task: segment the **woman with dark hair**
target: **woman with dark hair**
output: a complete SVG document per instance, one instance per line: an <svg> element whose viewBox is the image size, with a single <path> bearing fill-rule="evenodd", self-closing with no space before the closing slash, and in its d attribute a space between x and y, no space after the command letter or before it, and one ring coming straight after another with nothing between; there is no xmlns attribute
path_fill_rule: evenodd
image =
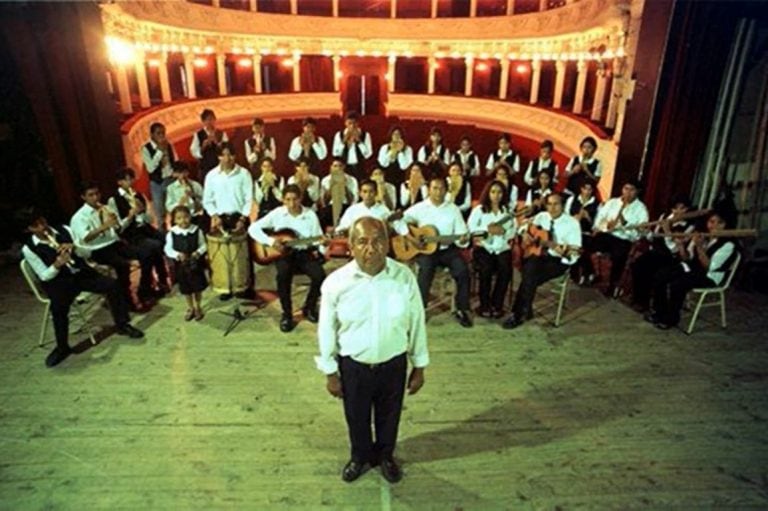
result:
<svg viewBox="0 0 768 511"><path fill-rule="evenodd" d="M448 189L446 196L446 201L452 201L459 209L466 220L470 212L471 204L471 187L468 178L464 174L460 164L454 162L449 167L446 182Z"/></svg>
<svg viewBox="0 0 768 511"><path fill-rule="evenodd" d="M581 155L574 156L569 162L565 169L565 173L568 178L565 193L573 195L577 195L581 188L582 183L586 180L590 180L596 189L602 173L602 164L594 155L598 147L596 139L591 136L587 136L581 141L580 145Z"/></svg>
<svg viewBox="0 0 768 511"><path fill-rule="evenodd" d="M441 130L435 126L430 129L429 139L419 150L417 156L417 162L421 163L424 167L425 173L425 178L430 179L435 176L440 177L445 177L447 168L451 161L451 156L450 152L444 144Z"/></svg>
<svg viewBox="0 0 768 511"><path fill-rule="evenodd" d="M411 206L428 198L428 187L422 166L418 163L413 163L408 170L406 174L406 180L400 186L400 205L404 208Z"/></svg>
<svg viewBox="0 0 768 511"><path fill-rule="evenodd" d="M512 211L516 210L519 196L519 191L517 186L512 181L511 177L512 173L510 167L505 163L501 162L496 165L494 170L493 179L502 183L505 188L505 196L503 201L506 206Z"/></svg>
<svg viewBox="0 0 768 511"><path fill-rule="evenodd" d="M530 208L529 216L533 216L545 209L545 205L546 197L553 192L551 180L549 173L545 171L541 171L536 178L535 185L528 191L525 203L525 207Z"/></svg>
<svg viewBox="0 0 768 511"><path fill-rule="evenodd" d="M378 163L384 172L386 181L398 186L403 182L405 173L413 162L413 151L411 147L405 143L402 127L394 126L390 129L389 136L389 142L381 146L378 155Z"/></svg>
<svg viewBox="0 0 768 511"><path fill-rule="evenodd" d="M473 209L468 220L469 232L487 232L488 236L473 247L473 263L479 274L479 290L480 306L477 310L477 314L486 318L502 318L504 299L512 280L512 265L510 245L516 230L516 221L514 215L510 216L510 211L505 200L507 192L504 184L495 180L488 183L483 191L480 204ZM495 275L495 283L492 282Z"/></svg>

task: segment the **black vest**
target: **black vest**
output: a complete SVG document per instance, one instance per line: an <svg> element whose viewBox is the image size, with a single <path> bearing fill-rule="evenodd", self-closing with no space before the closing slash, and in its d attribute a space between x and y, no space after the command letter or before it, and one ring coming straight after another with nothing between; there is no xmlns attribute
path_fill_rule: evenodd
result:
<svg viewBox="0 0 768 511"><path fill-rule="evenodd" d="M425 180L429 180L433 177L443 177L445 168L445 154L447 150L444 144L441 144L437 150L438 158L438 162L427 162L433 151L431 143L427 143L422 146L425 153L425 161L421 162L425 167L426 165Z"/></svg>
<svg viewBox="0 0 768 511"><path fill-rule="evenodd" d="M726 238L718 238L706 251L707 257L711 259L718 250L728 243L733 243L734 248L731 254L718 268L714 268L711 270L702 266L699 261L698 257L694 256L691 261L692 265L696 270L706 274L707 272L712 271L720 272L727 271L730 269L738 253L738 245L730 239Z"/></svg>
<svg viewBox="0 0 768 511"><path fill-rule="evenodd" d="M274 209L282 205L282 201L278 199L275 192L278 185L271 186L268 192L263 194L262 200L259 204L259 211L258 216L261 218ZM260 181L258 186L262 187L262 183ZM304 192L305 197L309 195ZM304 196L302 199L302 203L304 203ZM309 204L311 207L311 199Z"/></svg>
<svg viewBox="0 0 768 511"><path fill-rule="evenodd" d="M163 167L162 161L153 169L147 169L149 176L150 180L156 183L162 183L164 179L162 176L162 165ZM151 142L147 142L145 146L149 153L150 157L154 158L154 157L158 150L153 146ZM169 144L169 160L171 164L175 161L175 155L172 144Z"/></svg>
<svg viewBox="0 0 768 511"><path fill-rule="evenodd" d="M24 245L39 257L46 266L52 265L58 256L58 252L52 247L46 243L42 242L35 244L31 236ZM53 238L60 244L72 244L72 239L67 230L61 227ZM68 265L61 268L58 275L50 281L40 283L44 286L55 282L62 278L68 278L73 274ZM87 266L82 258L78 257L73 251L72 258L73 264L76 269L81 270Z"/></svg>
<svg viewBox="0 0 768 511"><path fill-rule="evenodd" d="M597 213L599 205L598 201L593 197L592 202L585 206L582 204L578 195L572 197L573 198L568 214L572 216L580 213L584 208L592 219L591 221L585 218L580 219L580 223L582 232L587 232L592 230L592 225Z"/></svg>
<svg viewBox="0 0 768 511"><path fill-rule="evenodd" d="M365 159L359 149L357 143L352 145L352 150L355 154L357 159L357 165L361 165L364 163ZM350 149L349 145L345 143L343 146L341 157L342 161L348 166L348 157ZM363 143L366 139L366 133L364 130L360 130L360 143ZM340 136L343 143L343 131L340 131Z"/></svg>
<svg viewBox="0 0 768 511"><path fill-rule="evenodd" d="M493 152L493 167L497 164L502 160L509 166L510 170L510 174L515 172L514 166L517 154L514 150L510 149L509 154L502 159L501 159L499 154L499 150Z"/></svg>
<svg viewBox="0 0 768 511"><path fill-rule="evenodd" d="M466 164L462 162L460 151L459 153L458 151L454 153L453 162L461 165L465 175L469 175L470 172L477 167L477 156L474 151L470 151L469 155L466 160Z"/></svg>
<svg viewBox="0 0 768 511"><path fill-rule="evenodd" d="M592 181L594 187L600 179L592 180L586 175L582 171L577 174L569 176L566 190L574 195L579 195L582 184L588 180ZM592 162L586 164L587 169L594 175L598 168L599 160L593 158ZM571 168L576 164L581 162L581 156L574 156L571 162Z"/></svg>
<svg viewBox="0 0 768 511"><path fill-rule="evenodd" d="M120 218L125 218L129 213L131 209L130 204L126 198L118 192L113 196ZM139 226L134 219L122 232L122 237L132 237L138 233L138 229L143 228L143 226ZM135 193L136 199L144 206L145 212L147 209L147 202L144 196L140 192L136 191Z"/></svg>
<svg viewBox="0 0 768 511"><path fill-rule="evenodd" d="M539 168L540 160L537 158L531 162L531 174L534 179L534 181L539 174L539 172L546 172L549 176L553 184L557 176L556 175L556 165L554 160L550 159L549 165L543 168Z"/></svg>
<svg viewBox="0 0 768 511"><path fill-rule="evenodd" d="M258 160L251 165L252 175L256 178L260 177L261 173L260 165L262 160L264 157L263 151L257 159ZM264 135L263 139L263 143L264 151L270 150L272 146L273 137L267 136L269 135ZM256 141L253 137L249 137L247 141L249 147L251 151L255 151Z"/></svg>
<svg viewBox="0 0 768 511"><path fill-rule="evenodd" d="M212 144L203 149L202 146L203 142L209 137L205 129L201 129L196 134L201 150L202 157L199 164L201 173L201 177L204 177L207 172L218 165L219 161L217 151L218 144ZM219 129L215 131L219 134Z"/></svg>
<svg viewBox="0 0 768 511"><path fill-rule="evenodd" d="M184 234L171 231L172 248L177 252L189 255L196 251L199 247L199 235L197 230L192 231L194 232L184 233Z"/></svg>
<svg viewBox="0 0 768 511"><path fill-rule="evenodd" d="M454 198L453 196L453 203L459 207L464 201L468 184L467 178L462 179L462 184L458 192Z"/></svg>
<svg viewBox="0 0 768 511"><path fill-rule="evenodd" d="M537 213L545 210L545 206L543 200L539 206L535 206L532 202L541 199L544 197L545 192L553 193L551 188L544 189L538 188L533 188L529 191L531 192L531 197L533 213Z"/></svg>

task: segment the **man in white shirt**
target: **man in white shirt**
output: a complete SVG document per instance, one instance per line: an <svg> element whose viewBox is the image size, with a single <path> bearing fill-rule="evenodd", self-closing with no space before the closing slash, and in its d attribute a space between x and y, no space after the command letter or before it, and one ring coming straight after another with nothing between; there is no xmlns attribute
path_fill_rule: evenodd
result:
<svg viewBox="0 0 768 511"><path fill-rule="evenodd" d="M172 166L176 159L172 144L167 140L165 127L162 123L156 122L150 125L150 140L141 148L141 154L144 165L149 175L152 206L156 223L159 229L164 230L165 210L165 197L166 189L171 180Z"/></svg>
<svg viewBox="0 0 768 511"><path fill-rule="evenodd" d="M316 359L318 369L327 376L326 387L330 394L343 400L351 447L351 458L342 471L342 480L353 482L371 466L380 465L382 474L387 481L394 483L401 479L402 473L393 456L395 448L406 380L408 358L413 368L407 382L409 395L416 394L424 384L424 369L429 363L424 310L415 278L407 266L386 257L389 246L386 226L380 220L364 216L355 222L350 231L350 244L354 260L331 274L324 283L318 330L319 355ZM371 414L373 410L376 439L372 438Z"/></svg>
<svg viewBox="0 0 768 511"><path fill-rule="evenodd" d="M470 284L470 276L466 261L462 257L459 249L467 246L469 239L467 226L458 207L451 202L445 202L446 183L444 178L437 176L429 180L429 198L414 205L405 211L403 221L408 224L414 224L418 227L427 226L436 227L439 236L456 236L456 242L441 244L433 254L419 254L415 259L418 266L418 282L423 302L426 307L434 275L438 267L447 267L456 284L455 316L463 327L471 327L469 290ZM420 241L408 234L410 242L418 246Z"/></svg>
<svg viewBox="0 0 768 511"><path fill-rule="evenodd" d="M200 117L203 127L193 135L190 150L191 155L199 161L199 176L204 179L209 170L215 167L219 164L218 153L221 144L228 141L227 134L223 131L215 128L216 116L213 110L206 108L201 113Z"/></svg>
<svg viewBox="0 0 768 511"><path fill-rule="evenodd" d="M532 304L538 287L548 281L565 273L568 268L576 262L581 244L581 231L579 222L571 216L564 213L563 197L559 194L555 193L546 197L546 210L539 213L532 219L532 224L549 232L550 240L553 245L542 251L542 255L529 257L523 265L521 282L516 294L511 315L504 321L502 326L506 329L514 329L533 316ZM526 232L523 237L530 241L530 235Z"/></svg>
<svg viewBox="0 0 768 511"><path fill-rule="evenodd" d="M119 334L135 338L143 337L143 333L129 324L129 306L125 296L116 280L102 275L90 267L77 254L70 235L65 227L59 230L49 227L43 215L33 211L21 219L31 237L22 248L23 257L38 279L43 290L49 299L55 334L56 346L46 359L46 366L52 367L60 363L73 352L68 342L69 332L69 314L72 303L82 291L86 291L105 295L108 301L115 325Z"/></svg>
<svg viewBox="0 0 768 511"><path fill-rule="evenodd" d="M332 184L339 183L339 187L343 186L341 203L338 208L342 215L348 207L356 202L358 195L358 180L347 172L345 165L342 159L334 157L329 174L321 179L320 184L322 205L319 212L319 216L323 227L334 225L333 208L334 205Z"/></svg>
<svg viewBox="0 0 768 511"><path fill-rule="evenodd" d="M590 248L593 253L604 253L610 255L611 267L608 285L604 292L607 297L614 297L616 293L616 286L623 273L632 244L640 239L642 231L634 226L648 222L649 216L647 208L638 197L640 186L637 181L628 181L622 188L622 193L620 197L609 199L599 209L594 224L596 234Z"/></svg>
<svg viewBox="0 0 768 511"><path fill-rule="evenodd" d="M252 224L248 231L249 235L259 243L285 252L284 256L275 261L277 290L282 310L280 329L284 332L289 332L295 328L292 305L291 288L294 274L302 273L310 277L310 287L302 311L305 318L311 322L317 322L317 303L320 296L320 287L326 275L322 265L324 261L322 254L318 250L318 244L324 241L319 221L315 212L301 205L302 191L297 185L287 185L282 194L283 206L277 208ZM285 229L292 230L297 239L308 239L306 243L295 245L290 248L280 239L272 234Z"/></svg>
<svg viewBox="0 0 768 511"><path fill-rule="evenodd" d="M347 231L357 219L367 216L376 218L386 222L392 213L390 209L383 204L376 201L378 193L378 184L371 180L364 180L360 186L360 201L347 208L340 220L338 225L335 229L337 233Z"/></svg>
<svg viewBox="0 0 768 511"><path fill-rule="evenodd" d="M333 156L341 159L344 163L348 172L359 181L366 177L365 160L369 159L373 153L371 138L370 133L363 131L359 124L359 113L350 110L345 117L345 129L337 132L336 133L333 140Z"/></svg>
<svg viewBox="0 0 768 511"><path fill-rule="evenodd" d="M310 172L316 176L321 176L323 171L320 162L326 158L328 153L326 143L324 139L316 134L316 121L313 117L308 117L303 120L302 127L302 134L294 138L291 143L289 151L289 159L298 164L300 158L305 158L308 163Z"/></svg>

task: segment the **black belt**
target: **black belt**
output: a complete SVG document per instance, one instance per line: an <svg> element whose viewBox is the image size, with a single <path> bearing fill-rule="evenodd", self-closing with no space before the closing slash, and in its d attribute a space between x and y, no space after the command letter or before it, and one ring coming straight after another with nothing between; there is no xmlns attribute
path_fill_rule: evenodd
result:
<svg viewBox="0 0 768 511"><path fill-rule="evenodd" d="M348 356L341 356L340 359L346 360L356 365L366 368L370 370L375 370L396 362L397 362L402 358L406 356L406 352L403 353L383 362L373 363L368 363L360 362Z"/></svg>

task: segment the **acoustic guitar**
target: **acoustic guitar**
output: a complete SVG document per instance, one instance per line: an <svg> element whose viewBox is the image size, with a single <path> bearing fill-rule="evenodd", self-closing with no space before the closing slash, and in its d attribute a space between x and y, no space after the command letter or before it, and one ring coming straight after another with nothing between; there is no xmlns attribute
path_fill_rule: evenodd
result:
<svg viewBox="0 0 768 511"><path fill-rule="evenodd" d="M435 227L427 225L427 226L418 227L409 225L409 233L420 242L415 245L407 236L401 235L392 238L392 247L395 258L400 261L407 261L420 254L428 255L437 251L439 245L444 244L452 243L467 235L472 238L480 238L489 236L487 232L481 232L457 235L440 235Z"/></svg>
<svg viewBox="0 0 768 511"><path fill-rule="evenodd" d="M272 246L262 244L253 240L252 248L253 258L258 264L265 265L270 264L289 255L294 247L302 245L307 245L324 240L327 236L317 236L305 238L300 238L294 230L286 228L278 230L264 229L265 233L283 242L284 249L280 250Z"/></svg>
<svg viewBox="0 0 768 511"><path fill-rule="evenodd" d="M523 258L541 256L546 249L554 248L563 245L551 240L549 231L543 229L532 224L527 231L531 239L527 242L524 237L522 243ZM566 256L575 253L579 253L582 251L581 247L573 245L567 245Z"/></svg>

